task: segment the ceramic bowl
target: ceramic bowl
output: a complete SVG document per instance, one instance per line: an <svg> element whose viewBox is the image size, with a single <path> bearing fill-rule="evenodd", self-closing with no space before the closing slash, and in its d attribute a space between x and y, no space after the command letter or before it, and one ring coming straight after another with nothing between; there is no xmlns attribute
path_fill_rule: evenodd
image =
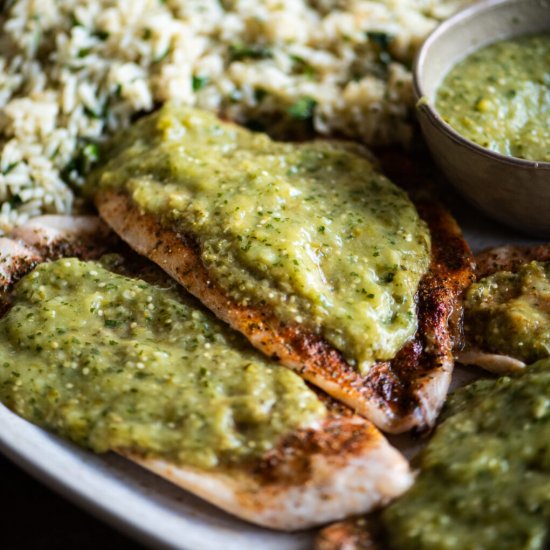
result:
<svg viewBox="0 0 550 550"><path fill-rule="evenodd" d="M550 162L535 162L502 155L479 146L459 134L439 116L434 106L437 89L448 72L456 63L477 49L496 41L527 34L550 32L550 0L484 0L467 8L442 24L430 35L417 55L414 67L414 88L417 101L418 118L425 138L436 162L454 186L468 199L488 215L525 233L542 237L550 237Z"/></svg>

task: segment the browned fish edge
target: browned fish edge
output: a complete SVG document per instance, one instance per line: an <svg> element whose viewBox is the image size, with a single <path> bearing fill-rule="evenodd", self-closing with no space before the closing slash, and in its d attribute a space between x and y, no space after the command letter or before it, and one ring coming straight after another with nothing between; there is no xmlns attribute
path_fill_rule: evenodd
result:
<svg viewBox="0 0 550 550"><path fill-rule="evenodd" d="M546 262L550 261L550 243L545 243L537 245L525 246L504 245L504 246L490 248L482 251L476 255L476 272L478 279L492 275L499 271L504 271L517 272L524 265L532 261Z"/></svg>

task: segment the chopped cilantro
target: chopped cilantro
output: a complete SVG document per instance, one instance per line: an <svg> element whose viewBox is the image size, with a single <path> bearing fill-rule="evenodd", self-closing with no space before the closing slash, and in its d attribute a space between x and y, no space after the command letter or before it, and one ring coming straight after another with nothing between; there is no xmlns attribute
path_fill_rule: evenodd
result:
<svg viewBox="0 0 550 550"><path fill-rule="evenodd" d="M208 84L209 78L205 76L193 76L192 79L192 87L193 91L197 91L201 90Z"/></svg>
<svg viewBox="0 0 550 550"><path fill-rule="evenodd" d="M375 44L382 50L387 51L390 44L394 41L394 36L390 34L384 32L378 31L368 31L366 34L368 39Z"/></svg>
<svg viewBox="0 0 550 550"><path fill-rule="evenodd" d="M310 97L304 96L298 100L288 108L288 113L293 119L298 120L307 120L312 118L314 109L317 103L316 100Z"/></svg>
<svg viewBox="0 0 550 550"><path fill-rule="evenodd" d="M262 60L263 59L270 59L274 56L272 51L268 46L254 45L248 45L241 43L236 43L229 46L229 56L232 61L236 61L248 59Z"/></svg>

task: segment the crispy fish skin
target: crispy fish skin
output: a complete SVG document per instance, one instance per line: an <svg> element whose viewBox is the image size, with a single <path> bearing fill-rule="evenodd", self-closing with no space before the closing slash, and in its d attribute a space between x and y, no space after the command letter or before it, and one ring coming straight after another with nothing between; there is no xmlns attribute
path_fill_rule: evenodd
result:
<svg viewBox="0 0 550 550"><path fill-rule="evenodd" d="M413 482L413 475L407 461L384 437L374 425L331 399L321 396L327 400L328 416L319 426L290 432L277 446L257 460L238 467L206 471L174 464L164 460L141 456L130 449L112 449L155 473L238 517L266 527L290 531L315 526L353 514L363 513L386 504L407 490ZM41 262L63 257L63 252L86 259L100 257L105 251L104 242L111 239L106 228L99 219L67 218L37 219L28 227L23 227L14 232L17 240L5 238L0 240L0 259L5 270L2 292L3 313L9 306L9 287ZM129 271L140 265L129 260ZM56 231L55 240L51 239L52 225ZM98 234L105 236L97 241Z"/></svg>
<svg viewBox="0 0 550 550"><path fill-rule="evenodd" d="M113 191L100 191L95 199L100 215L130 247L153 261L197 297L221 319L245 335L256 348L297 372L304 378L352 408L384 430L393 433L400 433L414 428L423 429L433 425L447 393L454 362L452 348L458 336L462 292L472 281L473 263L471 253L455 221L443 207L434 202L419 202L416 207L429 226L432 237L432 257L430 269L421 282L417 297L419 325L416 335L391 361L378 363L364 377L346 362L341 354L321 337L306 330L298 324L283 323L267 309L241 306L231 299L211 277L200 259L197 236L180 234L162 225L161 221L152 215L141 211L127 194Z"/></svg>
<svg viewBox="0 0 550 550"><path fill-rule="evenodd" d="M531 246L516 246L508 245L487 249L479 253L476 257L476 274L479 279L492 275L500 271L516 272L523 265L532 261L538 261L545 262L550 261L550 243ZM466 347L457 354L457 361L466 365L475 365L497 375L503 375L523 371L527 365L522 361L511 356L492 353L476 348L468 346L466 341Z"/></svg>

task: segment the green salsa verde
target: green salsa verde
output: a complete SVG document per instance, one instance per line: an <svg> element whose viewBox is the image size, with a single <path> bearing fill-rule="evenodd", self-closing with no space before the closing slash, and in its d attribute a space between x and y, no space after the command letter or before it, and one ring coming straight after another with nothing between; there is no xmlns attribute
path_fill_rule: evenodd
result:
<svg viewBox="0 0 550 550"><path fill-rule="evenodd" d="M528 363L550 356L550 262L532 262L523 266L515 273L503 271L487 277L473 284L468 290L464 304L465 312L465 330L468 341L482 350L494 353L508 355Z"/></svg>
<svg viewBox="0 0 550 550"><path fill-rule="evenodd" d="M343 352L350 363L365 371L375 361L392 358L417 329L415 296L420 279L429 266L430 242L428 230L404 191L400 190L374 169L372 163L351 146L320 141L300 144L277 143L265 136L221 121L212 114L167 104L160 111L143 119L112 141L103 163L92 176L89 190L107 189L124 190L142 210L159 216L168 226L198 238L201 257L211 276L239 303L269 308L283 321L300 323L322 336Z"/></svg>
<svg viewBox="0 0 550 550"><path fill-rule="evenodd" d="M40 265L17 284L13 292L12 306L0 322L0 400L24 418L96 451L127 450L147 456L162 457L175 463L204 468L228 465L253 459L271 448L290 430L317 425L325 416L325 407L298 376L255 352L242 337L196 306L171 286L154 285L111 272L99 263L64 259Z"/></svg>
<svg viewBox="0 0 550 550"><path fill-rule="evenodd" d="M438 90L436 100L436 107L443 119L462 135L475 143L504 155L537 161L550 162L550 33L525 36L495 43L475 52L451 69Z"/></svg>
<svg viewBox="0 0 550 550"><path fill-rule="evenodd" d="M447 404L442 423L419 459L420 474L412 489L382 513L390 549L396 550L546 550L550 539L550 360L544 360L534 365L522 376L479 381L452 394Z"/></svg>

